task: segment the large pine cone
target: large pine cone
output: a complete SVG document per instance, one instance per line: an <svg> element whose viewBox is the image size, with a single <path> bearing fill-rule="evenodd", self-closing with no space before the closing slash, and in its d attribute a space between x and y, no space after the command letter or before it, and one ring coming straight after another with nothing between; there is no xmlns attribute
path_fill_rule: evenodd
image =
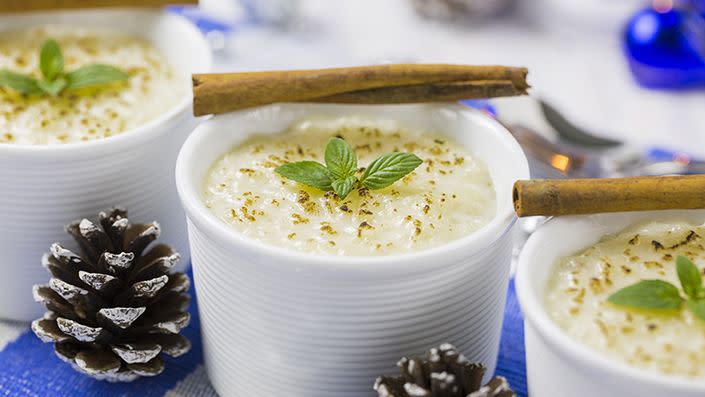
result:
<svg viewBox="0 0 705 397"><path fill-rule="evenodd" d="M401 376L383 376L378 378L374 386L380 397L514 397L515 393L510 388L505 378L501 377L494 377L486 386L480 385L486 369L483 365L470 362L450 344L444 344L439 347L431 349L427 354L427 359L403 357L397 364L401 371Z"/></svg>
<svg viewBox="0 0 705 397"><path fill-rule="evenodd" d="M190 350L190 342L178 332L189 324L189 279L185 274L167 272L181 257L168 246L160 243L145 253L146 248L161 234L157 222L149 224L129 224L126 210L114 209L108 213L102 212L98 215L101 227L86 219L68 225L66 229L79 244L81 256L54 243L49 254L43 255L42 264L53 274L48 285L36 285L33 292L36 300L45 304L48 310L43 319L34 320L32 330L43 342L54 342L57 356L78 370L98 379L116 382L134 380L141 376L153 376L162 372L164 365L160 352L176 357Z"/></svg>

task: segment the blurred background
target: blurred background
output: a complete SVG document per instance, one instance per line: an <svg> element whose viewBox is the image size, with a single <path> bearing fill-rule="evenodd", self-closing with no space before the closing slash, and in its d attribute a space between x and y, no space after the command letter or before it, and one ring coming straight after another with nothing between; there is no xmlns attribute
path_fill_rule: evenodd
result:
<svg viewBox="0 0 705 397"><path fill-rule="evenodd" d="M366 0L344 1L303 0L202 0L198 8L172 8L195 22L206 34L216 55L216 71L234 71L328 67L364 64L413 62L516 65L530 68L531 97L468 102L496 115L517 137L531 159L534 176L564 177L609 176L642 174L705 173L705 115L705 0Z"/></svg>

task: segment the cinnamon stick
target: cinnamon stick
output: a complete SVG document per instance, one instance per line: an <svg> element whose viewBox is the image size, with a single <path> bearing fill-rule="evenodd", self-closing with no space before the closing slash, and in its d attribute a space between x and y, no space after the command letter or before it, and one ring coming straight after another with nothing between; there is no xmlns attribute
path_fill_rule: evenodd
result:
<svg viewBox="0 0 705 397"><path fill-rule="evenodd" d="M392 104L415 103L420 99L431 102L444 101L455 101L463 99L475 99L504 96L517 96L516 87L510 81L471 81L469 82L443 83L435 83L416 85L377 88L355 91L307 100L306 102L339 103L348 104Z"/></svg>
<svg viewBox="0 0 705 397"><path fill-rule="evenodd" d="M0 13L28 12L46 10L73 9L96 8L121 7L160 7L168 5L181 4L198 4L198 0L0 0Z"/></svg>
<svg viewBox="0 0 705 397"><path fill-rule="evenodd" d="M573 179L553 180L541 179L517 181L514 186L513 197L515 211L519 217L540 215L551 216L617 212L676 209L698 209L705 208L705 175L635 177L603 179Z"/></svg>
<svg viewBox="0 0 705 397"><path fill-rule="evenodd" d="M197 74L193 76L194 115L214 114L279 102L296 102L305 101L351 103L404 103L453 100L467 98L524 95L529 87L526 81L527 69L518 67L449 65L439 64L395 64L326 69L215 74Z"/></svg>

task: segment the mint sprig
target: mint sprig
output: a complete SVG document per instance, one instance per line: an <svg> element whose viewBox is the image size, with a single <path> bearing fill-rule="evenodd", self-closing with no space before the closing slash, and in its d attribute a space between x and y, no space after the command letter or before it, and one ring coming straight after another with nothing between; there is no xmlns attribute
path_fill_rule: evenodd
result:
<svg viewBox="0 0 705 397"><path fill-rule="evenodd" d="M382 156L373 161L366 169L360 180L361 184L371 189L381 189L390 185L415 169L422 163L422 160L413 154L398 152L393 152Z"/></svg>
<svg viewBox="0 0 705 397"><path fill-rule="evenodd" d="M682 304L682 299L679 291L677 287L668 282L660 280L643 280L638 283L624 288L611 295L607 300L615 305L626 306L639 309L674 310L679 309Z"/></svg>
<svg viewBox="0 0 705 397"><path fill-rule="evenodd" d="M330 139L326 146L324 156L326 165L311 161L304 161L285 164L276 168L274 171L287 178L324 191L334 191L342 200L357 186L363 187L374 190L389 186L413 171L423 162L419 157L411 153L396 152L383 155L373 161L363 174L359 180L356 175L357 169L357 157L354 151L346 141L340 138L335 137Z"/></svg>
<svg viewBox="0 0 705 397"><path fill-rule="evenodd" d="M64 72L64 58L59 44L54 39L48 39L42 45L39 56L39 68L43 78L38 80L30 76L7 70L0 70L0 86L9 88L26 95L42 95L57 96L65 89L76 89L91 86L103 85L128 79L129 75L120 69L110 65L96 64L87 65L70 72Z"/></svg>
<svg viewBox="0 0 705 397"><path fill-rule="evenodd" d="M0 70L0 86L7 87L24 94L31 95L40 94L44 92L37 84L37 80L32 77L6 70Z"/></svg>
<svg viewBox="0 0 705 397"><path fill-rule="evenodd" d="M276 168L274 171L287 178L312 187L322 190L327 191L332 189L331 184L332 184L329 172L323 165L314 161L303 161L299 162L285 164Z"/></svg>
<svg viewBox="0 0 705 397"><path fill-rule="evenodd" d="M357 158L355 152L346 141L340 138L335 137L330 139L325 149L325 160L326 166L333 180L344 180L350 176L353 176L357 168Z"/></svg>
<svg viewBox="0 0 705 397"><path fill-rule="evenodd" d="M39 63L41 72L45 79L50 82L52 81L63 72L64 64L64 59L59 45L53 38L45 41L40 50L40 63Z"/></svg>
<svg viewBox="0 0 705 397"><path fill-rule="evenodd" d="M686 295L691 299L695 300L704 298L703 293L702 277L698 268L687 258L683 256L678 256L676 262L678 276L683 289Z"/></svg>
<svg viewBox="0 0 705 397"><path fill-rule="evenodd" d="M675 311L681 309L684 302L689 310L697 317L705 322L705 290L703 286L702 276L698 268L687 258L683 256L678 256L676 262L677 273L682 287L685 298L681 296L681 291L674 285L664 280L644 280L620 290L608 297L609 302L618 306L647 310L668 311Z"/></svg>
<svg viewBox="0 0 705 397"><path fill-rule="evenodd" d="M91 86L95 86L109 84L114 82L127 80L129 76L127 73L113 66L102 64L93 64L84 66L66 74L67 84L67 88L72 89L76 89Z"/></svg>

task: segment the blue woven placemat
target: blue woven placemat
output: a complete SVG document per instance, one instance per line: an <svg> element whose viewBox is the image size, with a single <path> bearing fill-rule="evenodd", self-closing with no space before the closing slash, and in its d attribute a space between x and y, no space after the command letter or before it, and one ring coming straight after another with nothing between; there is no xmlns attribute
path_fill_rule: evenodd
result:
<svg viewBox="0 0 705 397"><path fill-rule="evenodd" d="M519 397L528 397L527 387L524 336L524 323L516 295L514 281L512 280L509 285L499 354L496 374L501 375L507 378L513 389Z"/></svg>
<svg viewBox="0 0 705 397"><path fill-rule="evenodd" d="M18 338L8 343L0 353L0 396L63 397L103 397L107 396L144 397L216 397L215 393L208 384L202 365L202 348L200 340L198 314L193 304L191 310L192 322L183 332L193 343L193 349L184 356L178 359L165 358L166 368L162 375L152 378L143 378L131 383L123 384L113 384L93 380L76 372L55 356L52 345L41 343L29 329L21 333ZM513 281L509 287L497 370L497 374L506 377L519 397L527 397L523 329L523 322L516 298Z"/></svg>

